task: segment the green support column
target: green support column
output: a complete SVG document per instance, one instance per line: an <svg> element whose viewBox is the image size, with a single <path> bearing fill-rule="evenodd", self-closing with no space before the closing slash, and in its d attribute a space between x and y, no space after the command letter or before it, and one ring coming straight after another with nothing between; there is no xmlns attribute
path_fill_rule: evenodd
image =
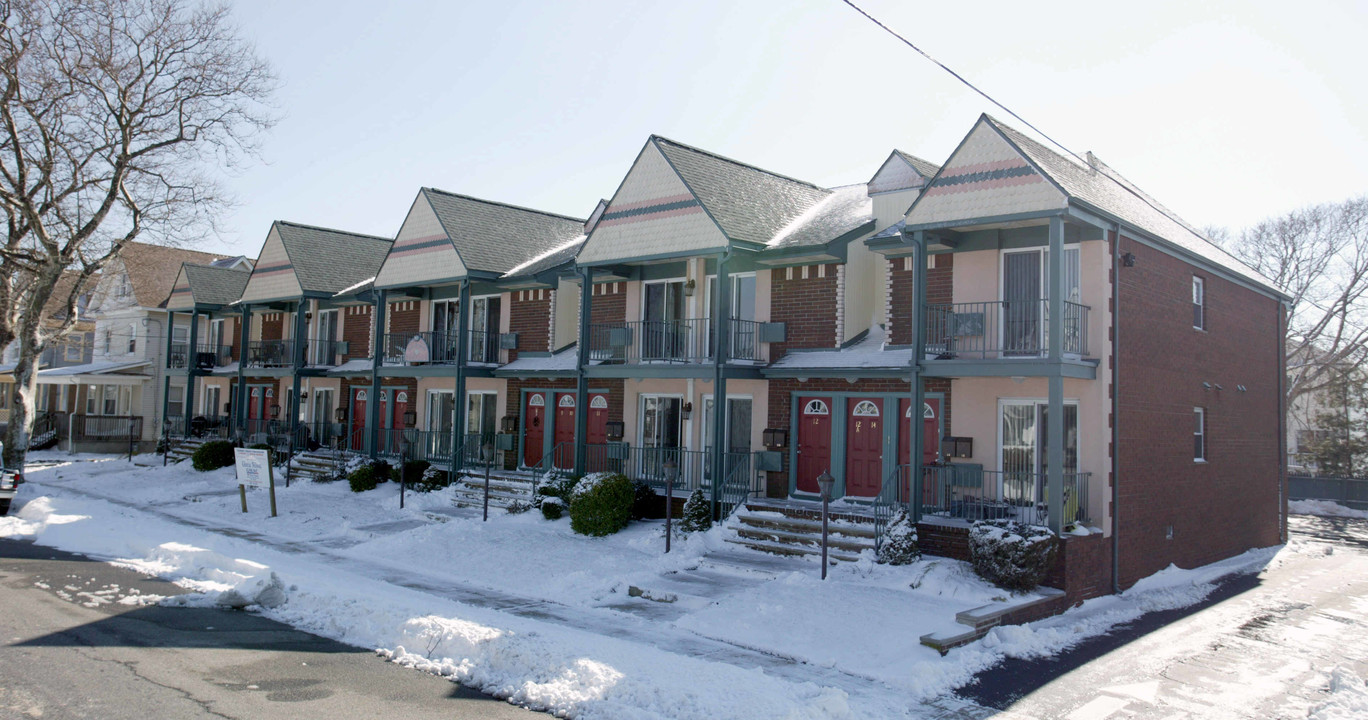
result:
<svg viewBox="0 0 1368 720"><path fill-rule="evenodd" d="M722 487L727 478L726 454L728 450L726 429L727 421L727 397L725 368L730 352L729 334L730 330L730 283L727 266L729 251L718 256L715 285L713 328L715 341L714 356L713 431L712 436L713 457L709 459L713 479L712 488L712 504L713 516L720 520L720 505L722 498Z"/></svg>
<svg viewBox="0 0 1368 720"><path fill-rule="evenodd" d="M374 458L378 455L379 439L379 399L381 378L380 369L382 365L385 342L384 333L387 309L387 290L378 290L373 312L373 323L372 372L371 383L366 406L366 416L363 421L366 436L365 445L368 449L370 457Z"/></svg>
<svg viewBox="0 0 1368 720"><path fill-rule="evenodd" d="M574 467L577 474L583 475L587 469L588 397L588 380L586 372L590 359L590 344L592 307L593 269L587 267L582 270L580 309L577 348L577 357ZM555 414L555 403L548 399L546 412L549 417ZM554 398L554 393L550 393L550 398Z"/></svg>
<svg viewBox="0 0 1368 720"><path fill-rule="evenodd" d="M922 430L922 410L925 404L925 394L922 368L925 352L925 311L927 299L927 256L925 231L915 231L913 235L914 249L914 296L912 312L914 327L913 350L911 366L911 383L912 391L910 411L912 415L910 426L911 438L910 471L911 513L913 522L919 522L923 513L923 487L925 475L922 469L922 460L925 448L924 434Z"/></svg>
<svg viewBox="0 0 1368 720"><path fill-rule="evenodd" d="M306 365L307 343L307 325L306 312L309 304L307 300L301 300L297 305L296 311L292 360L293 370L293 392L286 411L290 413L286 426L290 432L290 440L292 452L298 435L301 404L300 396L302 379L301 372Z"/></svg>
<svg viewBox="0 0 1368 720"><path fill-rule="evenodd" d="M1064 222L1062 217L1057 216L1050 219L1049 234L1048 303L1048 346L1050 374L1048 384L1047 446L1046 451L1047 469L1048 527L1056 533L1060 533L1064 524L1064 426L1062 360L1064 325L1064 291L1063 248Z"/></svg>
<svg viewBox="0 0 1368 720"><path fill-rule="evenodd" d="M184 394L184 410L185 430L188 434L191 419L194 414L194 383L196 368L196 357L198 337L198 329L199 311L195 309L191 311L186 358L186 384Z"/></svg>
<svg viewBox="0 0 1368 720"><path fill-rule="evenodd" d="M247 415L247 401L248 393L245 381L245 372L249 355L248 349L250 341L252 317L250 306L242 306L239 334L240 338L238 354L238 363L236 397L233 401L234 424L238 431L240 441L245 439Z"/></svg>
<svg viewBox="0 0 1368 720"><path fill-rule="evenodd" d="M453 459L453 470L461 470L466 456L473 452L479 457L480 447L466 448L465 443L468 436L466 424L466 372L470 351L470 337L469 324L471 317L471 292L470 279L461 281L458 303L458 335L457 339L453 409L453 432L455 436Z"/></svg>
<svg viewBox="0 0 1368 720"><path fill-rule="evenodd" d="M161 417L164 431L161 435L165 436L169 434L169 397L171 358L173 345L172 340L175 312L168 310L166 314L166 335L165 344L166 348L162 370L164 379L163 398Z"/></svg>

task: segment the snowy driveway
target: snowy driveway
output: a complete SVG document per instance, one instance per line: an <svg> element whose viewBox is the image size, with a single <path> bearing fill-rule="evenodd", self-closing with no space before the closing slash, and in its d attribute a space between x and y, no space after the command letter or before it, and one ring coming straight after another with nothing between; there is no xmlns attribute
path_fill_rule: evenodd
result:
<svg viewBox="0 0 1368 720"><path fill-rule="evenodd" d="M982 704L945 704L958 710L948 717L978 718L991 716L1007 720L1065 718L1069 720L1223 718L1368 718L1368 697L1361 678L1368 677L1368 520L1292 515L1290 544L1262 574L1230 576L1200 606L1147 616L1056 656L1035 660L1010 660L978 676L976 683L961 690L962 696Z"/></svg>

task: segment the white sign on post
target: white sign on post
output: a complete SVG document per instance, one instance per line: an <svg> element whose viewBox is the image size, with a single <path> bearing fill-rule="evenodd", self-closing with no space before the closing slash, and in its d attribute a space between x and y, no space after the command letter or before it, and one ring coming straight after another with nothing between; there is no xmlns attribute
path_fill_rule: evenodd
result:
<svg viewBox="0 0 1368 720"><path fill-rule="evenodd" d="M271 484L269 450L263 449L255 449L235 448L236 473L239 484L252 487L269 488Z"/></svg>

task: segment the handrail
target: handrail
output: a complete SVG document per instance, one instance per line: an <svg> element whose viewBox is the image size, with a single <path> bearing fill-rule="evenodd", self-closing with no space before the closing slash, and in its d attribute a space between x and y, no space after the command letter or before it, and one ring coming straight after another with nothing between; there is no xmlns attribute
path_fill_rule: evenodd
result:
<svg viewBox="0 0 1368 720"><path fill-rule="evenodd" d="M989 359L1043 357L1049 351L1049 299L1034 300L1000 301L943 304L928 304L925 310L926 345L925 352L940 359ZM1071 355L1085 356L1088 351L1087 325L1090 307L1067 300L1063 302L1063 353Z"/></svg>
<svg viewBox="0 0 1368 720"><path fill-rule="evenodd" d="M641 320L590 324L588 339L591 359L604 364L664 363L690 364L711 362L716 354L715 327L710 317L674 320ZM729 321L729 337L728 360L758 361L763 360L760 345L759 322L734 318Z"/></svg>

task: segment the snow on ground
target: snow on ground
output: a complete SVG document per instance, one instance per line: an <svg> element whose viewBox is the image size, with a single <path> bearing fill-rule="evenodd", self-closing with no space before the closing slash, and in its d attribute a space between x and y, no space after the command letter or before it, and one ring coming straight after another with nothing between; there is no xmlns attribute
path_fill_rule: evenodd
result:
<svg viewBox="0 0 1368 720"><path fill-rule="evenodd" d="M1146 612L1196 603L1229 573L1256 572L1271 561L1277 549L1258 550L1197 570L1166 569L1123 594L1092 600L1063 615L1025 626L998 627L981 641L942 656L918 644L919 635L954 628L955 612L1009 599L1006 593L981 582L963 562L931 557L900 569L863 561L836 566L822 583L815 561L767 559L757 573L708 563L708 554L722 546L719 530L680 541L664 556L660 522L637 523L609 539L574 535L567 519L547 521L536 512L512 516L498 511L484 524L478 513L454 508L449 493L409 494L403 511L394 484L356 495L343 483L298 482L276 488L280 517L271 518L265 491L248 491L249 513L242 514L232 468L201 474L184 465L163 468L151 455L138 458L147 468L117 457L34 455L17 515L0 519L0 537L30 537L45 545L105 558L173 581L197 593L162 602L247 606L302 629L378 651L393 661L434 672L501 697L570 717L789 717L793 718L920 717L915 703L947 693L1005 657L1033 657L1057 652ZM633 586L672 604L628 596Z"/></svg>
<svg viewBox="0 0 1368 720"><path fill-rule="evenodd" d="M1288 510L1290 514L1313 515L1327 517L1341 517L1363 519L1368 519L1368 511L1354 509L1330 500L1294 500L1288 502Z"/></svg>

